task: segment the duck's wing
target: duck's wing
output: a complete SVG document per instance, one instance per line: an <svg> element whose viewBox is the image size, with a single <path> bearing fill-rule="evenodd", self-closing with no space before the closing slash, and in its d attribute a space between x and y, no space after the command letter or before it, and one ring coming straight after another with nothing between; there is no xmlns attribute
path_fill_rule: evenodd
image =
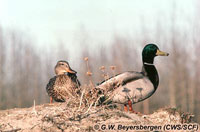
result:
<svg viewBox="0 0 200 132"><path fill-rule="evenodd" d="M129 82L143 78L144 76L141 72L127 71L129 72L125 72L117 75L105 81L104 81L97 86L96 88L99 89L108 91L111 90L115 89L120 86L122 86L128 83Z"/></svg>
<svg viewBox="0 0 200 132"><path fill-rule="evenodd" d="M53 98L56 102L64 102L65 101L59 94L59 92L55 91L55 86L57 77L55 75L54 77L50 79L46 87L46 90L49 96Z"/></svg>
<svg viewBox="0 0 200 132"><path fill-rule="evenodd" d="M49 96L51 96L52 93L50 92L53 90L53 86L54 86L56 80L56 76L52 77L54 78L51 78L46 86L46 90Z"/></svg>
<svg viewBox="0 0 200 132"><path fill-rule="evenodd" d="M130 100L133 102L131 103L136 103L141 101L144 100L152 95L155 91L154 87L149 78L142 73L138 72L126 72L113 77L97 86L97 90L99 90L101 94L102 93L106 100L105 99L104 103L111 100L116 103L120 103L125 104Z"/></svg>

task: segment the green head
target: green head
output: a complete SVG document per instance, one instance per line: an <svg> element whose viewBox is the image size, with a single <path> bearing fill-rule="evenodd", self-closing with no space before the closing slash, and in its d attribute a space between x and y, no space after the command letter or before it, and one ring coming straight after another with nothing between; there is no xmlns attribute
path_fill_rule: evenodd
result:
<svg viewBox="0 0 200 132"><path fill-rule="evenodd" d="M154 57L159 56L167 56L170 54L159 50L159 48L154 44L147 44L144 48L142 54L143 64L144 62L153 64L154 60Z"/></svg>

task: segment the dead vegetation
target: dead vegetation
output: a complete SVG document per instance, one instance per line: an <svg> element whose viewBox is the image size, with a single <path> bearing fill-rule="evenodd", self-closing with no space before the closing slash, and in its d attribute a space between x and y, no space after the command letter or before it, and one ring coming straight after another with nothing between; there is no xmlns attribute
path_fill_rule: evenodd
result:
<svg viewBox="0 0 200 132"><path fill-rule="evenodd" d="M88 103L83 103L80 99L70 100L68 102L62 103L45 104L31 107L32 108L22 108L0 111L0 131L10 131L14 132L21 131L25 132L30 131L51 131L55 132L64 131L95 131L94 126L98 124L98 125L107 124L113 124L136 125L141 125L139 124L148 125L163 125L168 123L172 124L191 123L192 121L193 115L186 113L181 112L181 111L174 108L164 108L158 110L152 114L146 115L139 115L132 113L127 113L122 111L117 108L112 107L108 106L98 106L92 105Z"/></svg>

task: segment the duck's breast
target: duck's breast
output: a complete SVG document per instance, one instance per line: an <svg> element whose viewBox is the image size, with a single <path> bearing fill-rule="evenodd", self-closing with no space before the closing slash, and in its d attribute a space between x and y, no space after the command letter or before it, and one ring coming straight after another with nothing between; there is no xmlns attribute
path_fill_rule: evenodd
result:
<svg viewBox="0 0 200 132"><path fill-rule="evenodd" d="M69 95L73 95L74 90L78 87L76 83L77 82L72 81L71 78L65 75L57 77L56 81L55 82L54 89L58 91L59 93L64 95L65 96Z"/></svg>
<svg viewBox="0 0 200 132"><path fill-rule="evenodd" d="M49 83L47 85L46 89L49 96L54 97L52 98L56 101L65 101L66 99L71 97L75 95L76 89L77 91L78 86L76 82L72 81L72 79L66 75L60 75L56 76L54 78L50 79Z"/></svg>
<svg viewBox="0 0 200 132"><path fill-rule="evenodd" d="M150 80L146 77L143 77L143 78L129 82L124 85L121 86L115 90L114 89L112 101L118 103L123 103L123 104L128 102L129 99L130 101L131 99L132 103L136 103L141 101L149 97L153 94L155 90L153 85Z"/></svg>

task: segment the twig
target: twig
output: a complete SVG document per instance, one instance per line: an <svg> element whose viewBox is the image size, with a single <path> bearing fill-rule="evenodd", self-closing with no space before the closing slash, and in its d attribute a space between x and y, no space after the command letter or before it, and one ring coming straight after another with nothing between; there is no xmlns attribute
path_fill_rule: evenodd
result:
<svg viewBox="0 0 200 132"><path fill-rule="evenodd" d="M33 114L34 112L36 116L37 114L35 107L35 99L34 99L33 112Z"/></svg>
<svg viewBox="0 0 200 132"><path fill-rule="evenodd" d="M18 129L14 129L6 131L1 131L4 132L16 132L21 130L21 128L16 128Z"/></svg>
<svg viewBox="0 0 200 132"><path fill-rule="evenodd" d="M88 113L94 103L94 100L90 105L88 109L84 114Z"/></svg>
<svg viewBox="0 0 200 132"><path fill-rule="evenodd" d="M85 57L84 59L86 62L86 66L88 71L87 71L86 75L89 76L90 82L91 83L93 88L95 87L95 86L91 78L92 74L92 73L89 66L89 61L88 57Z"/></svg>
<svg viewBox="0 0 200 132"><path fill-rule="evenodd" d="M79 111L82 104L83 94L84 96L85 90L86 89L84 89L81 95L79 106L78 111Z"/></svg>
<svg viewBox="0 0 200 132"><path fill-rule="evenodd" d="M116 66L110 66L110 68L112 71L113 76L117 75L116 74L115 72Z"/></svg>
<svg viewBox="0 0 200 132"><path fill-rule="evenodd" d="M32 129L41 123L39 123L35 124L33 127L29 128Z"/></svg>
<svg viewBox="0 0 200 132"><path fill-rule="evenodd" d="M98 97L96 101L94 107L95 105L95 109L97 104L97 103L101 97L105 96L103 95L102 95Z"/></svg>
<svg viewBox="0 0 200 132"><path fill-rule="evenodd" d="M68 103L65 105L68 105L71 100L71 99L70 97L68 101L65 101Z"/></svg>

